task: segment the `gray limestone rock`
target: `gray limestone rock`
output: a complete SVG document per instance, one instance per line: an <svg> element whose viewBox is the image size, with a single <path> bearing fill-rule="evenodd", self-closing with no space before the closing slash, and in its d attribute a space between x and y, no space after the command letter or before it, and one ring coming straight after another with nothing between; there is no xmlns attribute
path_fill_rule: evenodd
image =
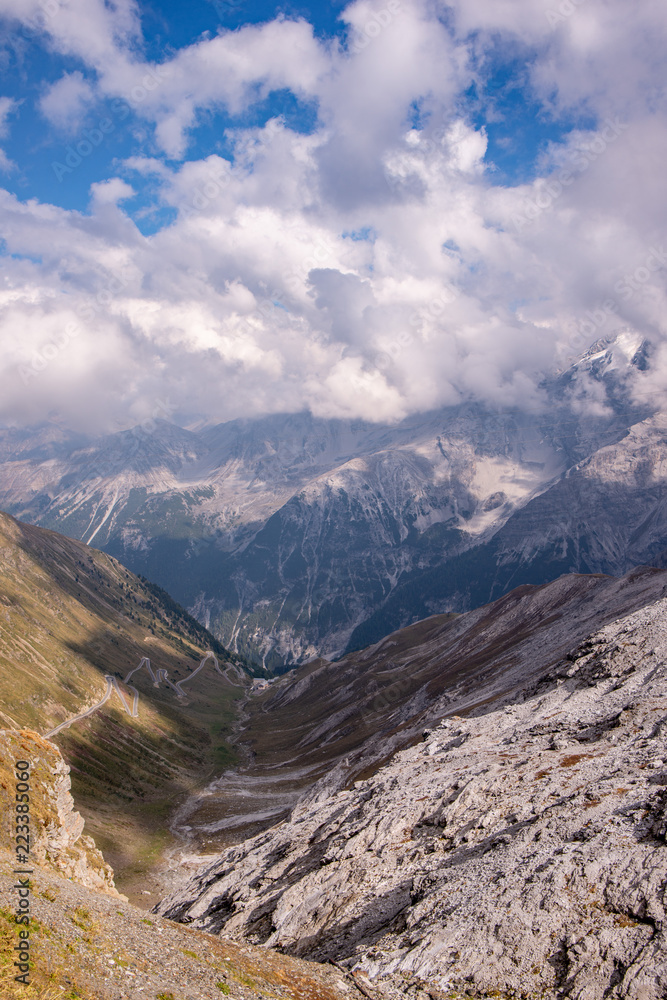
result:
<svg viewBox="0 0 667 1000"><path fill-rule="evenodd" d="M397 753L371 777L346 788L315 786L298 802L287 821L229 850L158 907L160 913L201 928L273 947L303 957L341 962L388 995L413 991L417 982L433 997L448 989L592 1000L622 997L651 1000L667 997L667 951L664 890L667 883L667 600L662 599L600 630L506 707L487 706L474 715L444 719L422 742Z"/></svg>

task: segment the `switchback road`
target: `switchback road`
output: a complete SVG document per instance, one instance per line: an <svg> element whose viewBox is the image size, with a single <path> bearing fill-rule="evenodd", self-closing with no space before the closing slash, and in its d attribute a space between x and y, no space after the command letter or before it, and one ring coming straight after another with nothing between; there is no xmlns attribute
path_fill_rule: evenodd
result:
<svg viewBox="0 0 667 1000"><path fill-rule="evenodd" d="M179 698L183 699L187 697L182 685L192 680L204 666L209 659L213 660L215 670L232 685L239 686L229 676L230 665L223 672L213 651L208 651L205 655L196 669L188 677L174 683L169 680L167 669L159 668L156 673L151 666L149 658L143 657L138 666L127 674L123 682L133 694L133 702L131 708L115 676L111 675L104 675L107 686L106 692L99 702L70 719L62 723L47 733L44 738L50 739L62 730L91 715L105 704L115 690L126 713L132 717L138 717L139 691L129 682L133 675L143 668L147 670L153 682L153 686L157 688L163 683L174 690Z"/></svg>

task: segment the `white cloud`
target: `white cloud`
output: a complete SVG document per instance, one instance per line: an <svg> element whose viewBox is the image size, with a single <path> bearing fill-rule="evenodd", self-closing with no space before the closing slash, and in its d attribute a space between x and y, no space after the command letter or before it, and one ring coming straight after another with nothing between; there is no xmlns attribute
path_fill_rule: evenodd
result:
<svg viewBox="0 0 667 1000"><path fill-rule="evenodd" d="M198 109L224 106L233 114L240 114L251 103L268 95L271 90L287 88L302 98L312 96L320 76L330 68L324 48L314 39L311 26L304 22L277 20L258 26L251 26L201 41L179 52L160 72L167 74L163 83L148 94L141 113L154 116L157 122L157 138L165 152L172 156L181 156L186 144L186 132L193 125ZM107 84L124 97L131 93L125 76L112 79L110 75ZM135 71L138 85L141 73L138 67Z"/></svg>
<svg viewBox="0 0 667 1000"><path fill-rule="evenodd" d="M45 34L54 50L63 55L78 57L87 65L99 68L115 64L125 49L140 37L140 23L138 7L135 0L116 0L108 5L104 0L0 0L0 16L16 20Z"/></svg>
<svg viewBox="0 0 667 1000"><path fill-rule="evenodd" d="M543 3L530 0L454 0L446 8L453 11L459 38L468 38L481 54L497 36L507 43L513 42L530 47L539 57L529 62L532 80L542 99L558 108L587 108L599 114L634 115L641 108L655 107L665 99L664 54L667 37L667 21L662 0L636 0L631 5L618 0L547 0ZM520 59L525 53L518 49L517 55Z"/></svg>
<svg viewBox="0 0 667 1000"><path fill-rule="evenodd" d="M16 107L16 101L8 97L0 97L0 138L4 138L8 135L9 129L9 125L8 120L9 116Z"/></svg>
<svg viewBox="0 0 667 1000"><path fill-rule="evenodd" d="M107 205L115 205L120 201L130 198L136 193L132 187L120 178L115 177L103 182L94 183L91 187L91 197L93 205L96 207Z"/></svg>
<svg viewBox="0 0 667 1000"><path fill-rule="evenodd" d="M74 25L75 0L62 1L66 20L44 27L58 51L78 54L96 74L101 94L124 96L155 129L158 142L170 156L181 156L199 111L224 106L236 113L273 88L285 87L319 107L320 120L313 135L295 134L278 118L261 127L227 133L236 153L233 165L215 154L174 167L156 155L135 157L123 166L128 176L152 179L161 205L176 209L176 221L149 238L142 236L119 204L135 192L117 173L93 185L89 216L2 194L0 208L11 254L0 290L0 322L9 346L0 363L0 419L32 421L55 409L82 427L125 420L166 396L182 417L216 419L308 407L316 414L386 419L468 398L538 409L540 376L601 335L624 331L667 342L667 259L655 267L667 232L662 184L667 134L655 66L664 37L657 4L639 1L630 18L622 1L585 0L565 23L549 24L543 7L530 0L460 0L452 33L426 3L403 1L398 6L359 0L344 12L353 34L349 51L319 41L305 22L280 20L204 39L173 55L166 68L144 64L136 53L136 8L88 2L85 23ZM465 117L460 97L501 37L505 44L530 47L533 85L552 110L577 105L599 112L599 126L547 151L537 180L514 187L493 186L483 167L488 137ZM71 72L45 97L52 119L85 106L85 77ZM412 128L410 112L417 105L427 124ZM0 0L0 10L19 10L12 0Z"/></svg>
<svg viewBox="0 0 667 1000"><path fill-rule="evenodd" d="M92 87L79 70L63 75L58 81L51 85L40 100L40 109L43 115L54 125L58 128L68 132L73 132L81 125L86 112L94 100L94 92Z"/></svg>

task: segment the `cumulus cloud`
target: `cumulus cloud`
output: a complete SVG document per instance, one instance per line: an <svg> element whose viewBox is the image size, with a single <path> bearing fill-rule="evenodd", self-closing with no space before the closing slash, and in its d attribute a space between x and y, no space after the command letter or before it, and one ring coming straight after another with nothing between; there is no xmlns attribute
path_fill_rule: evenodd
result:
<svg viewBox="0 0 667 1000"><path fill-rule="evenodd" d="M140 21L138 7L135 0L116 0L108 4L103 0L0 0L0 16L19 22L34 30L43 32L53 50L62 55L77 57L85 64L99 69L117 64L119 59L123 59L126 49L140 37Z"/></svg>
<svg viewBox="0 0 667 1000"><path fill-rule="evenodd" d="M0 364L0 419L31 423L55 409L83 428L128 423L163 405L184 421L309 408L318 415L393 420L416 411L469 399L539 409L543 373L562 366L598 337L622 334L630 344L649 338L664 352L667 260L662 180L667 131L656 69L667 33L656 3L640 0L629 15L623 0L586 0L560 21L533 0L457 0L446 9L414 0L389 3L358 0L343 12L350 31L348 45L317 39L307 22L281 19L198 40L160 65L142 62L137 45L138 21L134 4L60 0L65 18L41 23L53 49L80 57L102 94L124 97L155 130L154 152L134 157L92 186L87 215L1 193L0 208L11 254L0 289L0 315L7 348ZM487 134L467 116L463 96L496 53L499 42L527 58L533 95L552 116L582 108L596 123L545 150L536 179L514 186L498 184L486 166ZM318 123L310 135L293 132L279 116L260 127L227 131L233 160L214 155L184 160L190 130L202 110L224 107L238 115L273 90L283 88L318 107ZM76 71L62 78L42 99L43 112L66 123L84 107L91 79ZM121 205L148 178L169 221L151 237L143 236ZM0 0L0 12L37 17L33 0Z"/></svg>
<svg viewBox="0 0 667 1000"><path fill-rule="evenodd" d="M102 182L95 183L91 185L91 201L94 206L115 205L120 201L130 198L136 193L132 187L120 178L114 177Z"/></svg>
<svg viewBox="0 0 667 1000"><path fill-rule="evenodd" d="M58 128L70 132L74 131L80 126L88 107L92 104L94 97L93 88L80 71L66 73L57 81L49 87L40 100L40 110L47 119Z"/></svg>

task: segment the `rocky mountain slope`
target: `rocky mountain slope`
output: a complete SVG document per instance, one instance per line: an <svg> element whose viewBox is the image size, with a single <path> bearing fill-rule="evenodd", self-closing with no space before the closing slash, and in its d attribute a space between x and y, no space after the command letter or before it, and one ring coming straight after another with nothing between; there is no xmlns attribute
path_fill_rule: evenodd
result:
<svg viewBox="0 0 667 1000"><path fill-rule="evenodd" d="M238 1000L361 1000L362 995L342 972L332 967L300 960L268 950L210 936L146 913L122 899L112 899L39 868L32 877L34 921L30 931L35 957L28 988L13 981L12 953L16 940L10 854L0 849L0 994L4 1000L157 1000L219 1000L223 996Z"/></svg>
<svg viewBox="0 0 667 1000"><path fill-rule="evenodd" d="M445 559L439 567L407 573L381 607L354 631L350 644L354 648L376 641L389 630L438 610L462 610L496 597L519 583L538 583L566 572L624 574L633 566L644 564L664 566L667 560L667 414L657 414L632 426L620 441L600 448L592 455L574 465L547 490L522 506L492 537L479 546Z"/></svg>
<svg viewBox="0 0 667 1000"><path fill-rule="evenodd" d="M212 1000L223 995L239 1000L288 998L292 1000L341 1000L355 995L356 990L338 970L296 960L260 949L222 941L154 917L150 919L113 889L113 874L90 838L82 833L83 821L73 808L66 765L56 746L30 731L0 730L0 877L0 993L4 1000L123 1000L133 996L167 1000ZM13 812L14 760L27 759L30 764L30 817L33 834L29 896L30 923L17 925L14 915L17 905L14 844L15 832L10 821ZM14 981L19 929L29 931L29 985Z"/></svg>
<svg viewBox="0 0 667 1000"><path fill-rule="evenodd" d="M84 820L75 809L71 794L70 770L56 746L30 730L0 730L0 845L5 851L16 847L16 831L15 790L16 786L15 761L28 761L29 807L29 851L30 867L34 864L66 877L81 885L117 896L112 871L91 837L84 833Z"/></svg>
<svg viewBox="0 0 667 1000"><path fill-rule="evenodd" d="M410 417L394 427L314 418L306 414L281 415L189 431L157 418L136 429L93 440L50 425L30 431L0 430L0 505L22 518L98 545L135 570L160 583L229 646L272 668L363 646L402 625L436 611L470 609L523 582L544 582L564 572L625 572L633 565L662 558L664 484L661 471L664 437L662 424L648 420L650 408L633 404L629 386L641 380L650 361L638 342L624 335L611 344L598 345L566 371L544 381L547 406L539 413L492 411L470 404ZM631 506L646 529L630 539L621 498ZM589 392L596 398L592 409L581 402ZM527 546L523 536L527 524L532 525Z"/></svg>
<svg viewBox="0 0 667 1000"><path fill-rule="evenodd" d="M521 587L493 603L463 615L435 615L337 663L315 661L276 681L247 704L242 738L249 752L243 766L198 789L182 770L180 790L190 792L181 821L201 849L222 851L185 886L175 871L174 891L151 917L113 894L112 874L73 808L64 761L53 744L26 730L0 733L0 796L6 797L0 827L0 870L10 875L12 760L29 756L34 768L33 987L16 993L10 958L16 930L10 877L0 885L0 991L37 1000L88 998L118 1000L147 995L164 1000L208 1000L217 995L369 1000L537 997L658 999L667 990L667 950L663 933L667 814L667 571L643 569L622 578L571 575L541 587ZM104 709L85 751L102 744L125 769L140 739L156 776L148 728L121 731L124 715ZM30 527L24 544L45 574L45 547L59 546L61 571L83 546ZM142 683L139 705L157 728L166 726L169 692L154 689L151 700ZM115 841L127 835L129 816L151 805L139 785L116 815ZM54 570L52 591L40 590L52 619L62 613L61 626L73 615ZM195 696L170 716L195 730L203 718ZM108 556L91 553L97 572L123 572ZM98 589L77 614L106 599L112 596ZM215 699L214 673L197 693ZM7 532L24 528L7 518ZM166 767L168 742L159 751Z"/></svg>
<svg viewBox="0 0 667 1000"><path fill-rule="evenodd" d="M239 675L221 676L213 670L201 671L191 682L185 702L167 684L155 687L146 668L133 675L131 688L121 680L147 656L156 670L165 670L172 683L185 680L193 674L211 643L224 656L217 641L161 591L134 576L111 557L65 537L19 522L0 512L0 723L11 728L30 728L44 734L102 700L110 676L117 686L103 708L54 736L72 770L72 782L77 803L91 831L113 864L128 894L171 839L163 824L177 797L198 788L202 780L235 759L227 738L239 698L245 694ZM137 715L128 713L137 691Z"/></svg>
<svg viewBox="0 0 667 1000"><path fill-rule="evenodd" d="M420 741L424 728L437 723L444 712L465 713L516 694L529 680L552 667L595 629L664 595L667 584L667 572L645 568L622 578L569 575L541 587L523 586L489 605L461 615L433 616L389 636L376 645L335 662L317 660L274 682L268 690L250 699L239 736L240 765L213 780L202 792L190 797L174 820L182 835L209 857L287 817L299 797L321 779L326 779L327 794L373 773L393 752Z"/></svg>
<svg viewBox="0 0 667 1000"><path fill-rule="evenodd" d="M461 665L456 644L446 640L461 620L440 625L439 661L442 671L454 670L448 689L433 693L431 725L423 741L394 752L391 727L366 743L376 754L389 750L384 766L373 766L367 776L347 782L344 767L325 776L301 798L284 822L230 849L159 907L159 912L199 928L321 960L333 959L367 976L369 995L410 993L437 998L452 987L476 995L659 1000L667 994L664 888L667 877L667 603L664 574L650 574L655 586L651 603L595 631L564 654L561 647L567 616L542 632L542 645L504 644L493 628L477 630L480 652L493 645L505 670ZM283 703L302 694L309 684L308 675L282 694ZM475 674L475 691L464 688Z"/></svg>

